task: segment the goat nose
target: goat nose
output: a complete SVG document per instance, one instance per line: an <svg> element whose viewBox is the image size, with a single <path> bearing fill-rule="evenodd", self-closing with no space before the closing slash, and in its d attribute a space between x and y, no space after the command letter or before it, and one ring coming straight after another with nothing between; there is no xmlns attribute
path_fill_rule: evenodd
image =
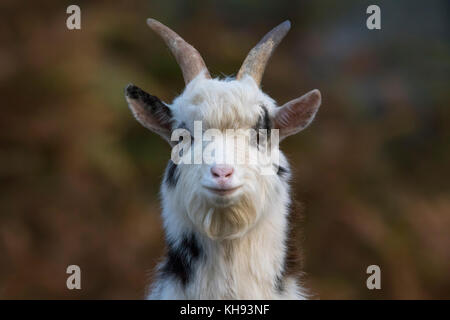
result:
<svg viewBox="0 0 450 320"><path fill-rule="evenodd" d="M211 168L211 172L212 176L216 179L225 181L231 178L234 171L234 168L230 166L226 165L216 165L212 167Z"/></svg>

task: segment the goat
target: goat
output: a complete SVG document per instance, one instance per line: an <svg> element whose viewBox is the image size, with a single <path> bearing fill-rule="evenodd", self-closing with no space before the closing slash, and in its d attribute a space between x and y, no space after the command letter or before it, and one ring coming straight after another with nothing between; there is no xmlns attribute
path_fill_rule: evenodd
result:
<svg viewBox="0 0 450 320"><path fill-rule="evenodd" d="M260 166L250 163L237 164L205 163L196 164L176 163L171 159L166 169L161 188L162 215L166 238L167 254L157 268L156 278L149 291L147 298L152 299L305 299L309 296L297 277L288 272L288 241L290 206L290 167L285 157L276 144L270 144L270 148L278 155L278 161L270 164L270 174L261 174ZM176 59L182 71L185 83L185 90L170 105L130 83L125 90L126 100L134 116L143 126L160 135L173 146L171 135L178 128L193 133L195 121L200 121L205 129L213 128L221 132L230 129L263 129L270 133L276 131L280 140L297 133L307 127L315 117L321 103L321 93L316 89L281 106L259 89L265 67L274 50L290 29L290 22L286 21L270 31L249 53L235 78L218 79L212 78L199 52L168 27L153 19L148 19L146 24L164 40ZM260 153L258 142L248 145L251 150ZM201 142L195 139L187 147L194 148ZM226 153L230 150L218 148L219 152ZM201 150L208 147L204 143Z"/></svg>

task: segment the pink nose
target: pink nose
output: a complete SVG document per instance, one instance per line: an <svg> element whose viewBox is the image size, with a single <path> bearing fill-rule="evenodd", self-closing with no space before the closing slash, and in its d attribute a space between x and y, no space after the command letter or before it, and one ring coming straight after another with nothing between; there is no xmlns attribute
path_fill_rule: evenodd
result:
<svg viewBox="0 0 450 320"><path fill-rule="evenodd" d="M234 171L234 168L230 166L226 165L216 165L211 168L211 173L214 178L220 182L224 183L231 179L232 176Z"/></svg>

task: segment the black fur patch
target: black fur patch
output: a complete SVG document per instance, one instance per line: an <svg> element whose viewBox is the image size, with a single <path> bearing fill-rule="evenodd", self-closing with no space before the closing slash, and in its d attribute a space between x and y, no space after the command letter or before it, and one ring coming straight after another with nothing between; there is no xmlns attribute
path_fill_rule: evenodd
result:
<svg viewBox="0 0 450 320"><path fill-rule="evenodd" d="M287 168L283 166L278 166L275 164L273 164L274 168L274 169L279 177L282 179L286 179L290 176L290 172L289 168Z"/></svg>
<svg viewBox="0 0 450 320"><path fill-rule="evenodd" d="M174 188L176 185L178 181L179 176L177 170L177 165L171 160L170 160L166 169L165 180L168 186Z"/></svg>
<svg viewBox="0 0 450 320"><path fill-rule="evenodd" d="M177 129L183 129L188 130L188 129L185 122L181 122L178 126Z"/></svg>
<svg viewBox="0 0 450 320"><path fill-rule="evenodd" d="M267 109L264 105L260 107L263 109L263 114L259 117L257 122L253 129L256 131L256 142L259 147L260 141L259 142L260 135L259 130L262 129L266 129L267 131L267 140L269 143L271 128L272 130L272 122L269 114Z"/></svg>
<svg viewBox="0 0 450 320"><path fill-rule="evenodd" d="M172 121L172 115L171 111L159 98L148 93L133 84L128 84L125 91L127 97L134 100L139 100L143 103L143 107L145 111L150 113L154 115L159 121L162 125L170 128Z"/></svg>
<svg viewBox="0 0 450 320"><path fill-rule="evenodd" d="M270 116L266 107L265 106L261 106L262 110L263 110L263 114L259 117L257 122L255 126L254 127L255 130L264 129L268 129L269 131L272 127L272 122Z"/></svg>
<svg viewBox="0 0 450 320"><path fill-rule="evenodd" d="M194 264L199 258L202 252L194 234L192 234L183 236L183 239L179 245L175 245L171 242L168 242L167 247L168 245L167 259L161 270L163 275L175 277L181 281L183 285L188 284L191 278Z"/></svg>
<svg viewBox="0 0 450 320"><path fill-rule="evenodd" d="M167 107L159 98L148 93L136 86L132 84L129 84L126 88L126 95L130 98L134 100L138 99L145 103L145 106L148 111L154 112L159 109L162 108L167 108ZM169 111L170 113L170 108Z"/></svg>
<svg viewBox="0 0 450 320"><path fill-rule="evenodd" d="M187 126L185 122L181 122L176 129L183 129L189 132L191 139L191 144L192 144L194 140L194 136L193 135Z"/></svg>
<svg viewBox="0 0 450 320"><path fill-rule="evenodd" d="M277 175L282 178L286 178L289 174L290 173L288 169L282 166L278 166L277 169Z"/></svg>
<svg viewBox="0 0 450 320"><path fill-rule="evenodd" d="M268 129L268 130L272 128L272 122L267 109L265 106L261 106L264 112L263 121L263 128Z"/></svg>
<svg viewBox="0 0 450 320"><path fill-rule="evenodd" d="M302 261L302 253L300 249L302 236L300 225L303 220L302 210L303 212L302 205L298 202L293 200L291 207L288 218L288 232L286 240L286 246L287 250L285 258L283 262L282 275L282 279L286 279L287 277L291 277L297 280L298 283L302 283L302 272L301 272L303 264Z"/></svg>
<svg viewBox="0 0 450 320"><path fill-rule="evenodd" d="M281 294L284 290L284 271L281 275L277 275L275 279L275 288L277 292Z"/></svg>

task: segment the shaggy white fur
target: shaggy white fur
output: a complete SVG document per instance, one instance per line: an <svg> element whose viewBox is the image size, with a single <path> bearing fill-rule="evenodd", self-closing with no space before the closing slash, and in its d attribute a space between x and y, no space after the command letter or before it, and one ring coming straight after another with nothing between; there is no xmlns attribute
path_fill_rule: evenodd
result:
<svg viewBox="0 0 450 320"><path fill-rule="evenodd" d="M321 102L320 91L314 90L278 108L274 100L260 90L259 86L264 68L272 52L290 28L290 22L286 21L270 31L251 51L238 74L237 78L211 79L204 63L198 52L170 29L153 19L148 19L149 26L162 37L174 55L182 69L186 85L184 92L174 100L172 104L167 104L133 85L126 87L126 99L133 114L142 125L160 135L172 145L176 145L172 138L180 128L191 133L185 148L173 148L171 160L168 165L161 189L163 223L166 235L167 251L166 257L158 266L154 281L148 294L148 299L307 299L306 291L288 269L287 262L288 219L290 206L289 165L274 137L281 140L306 128L312 122ZM265 131L268 139L247 139L248 129ZM204 156L214 149L213 161L195 161L196 155ZM215 139L206 139L205 135L212 130L218 134ZM206 134L198 140L197 130ZM229 129L236 129L233 136L228 136ZM181 161L174 161L174 152ZM201 130L195 125L201 122Z"/></svg>
<svg viewBox="0 0 450 320"><path fill-rule="evenodd" d="M306 299L305 291L295 278L284 276L286 249L287 219L290 202L289 189L289 165L280 151L280 166L284 168L285 175L277 174L278 166L273 166L273 175L260 175L257 166L248 164L234 165L233 184L242 185L238 193L226 199L208 192L203 186L211 180L210 165L202 164L179 164L176 168L177 181L175 187L166 182L161 187L164 226L168 243L174 252L175 260L184 258L188 262L172 261L163 261L158 268L157 280L152 286L148 298L155 299ZM181 124L192 131L194 121L202 121L203 127L224 130L230 128L253 128L262 114L262 105L266 108L271 118L275 112L275 102L260 90L251 77L247 77L241 80L230 80L208 79L200 75L188 84L184 92L169 105L174 121L174 129ZM168 263L181 264L181 268L188 266L189 281L182 281L165 270ZM190 256L189 247L183 241L185 235L195 235L195 245L198 256Z"/></svg>

